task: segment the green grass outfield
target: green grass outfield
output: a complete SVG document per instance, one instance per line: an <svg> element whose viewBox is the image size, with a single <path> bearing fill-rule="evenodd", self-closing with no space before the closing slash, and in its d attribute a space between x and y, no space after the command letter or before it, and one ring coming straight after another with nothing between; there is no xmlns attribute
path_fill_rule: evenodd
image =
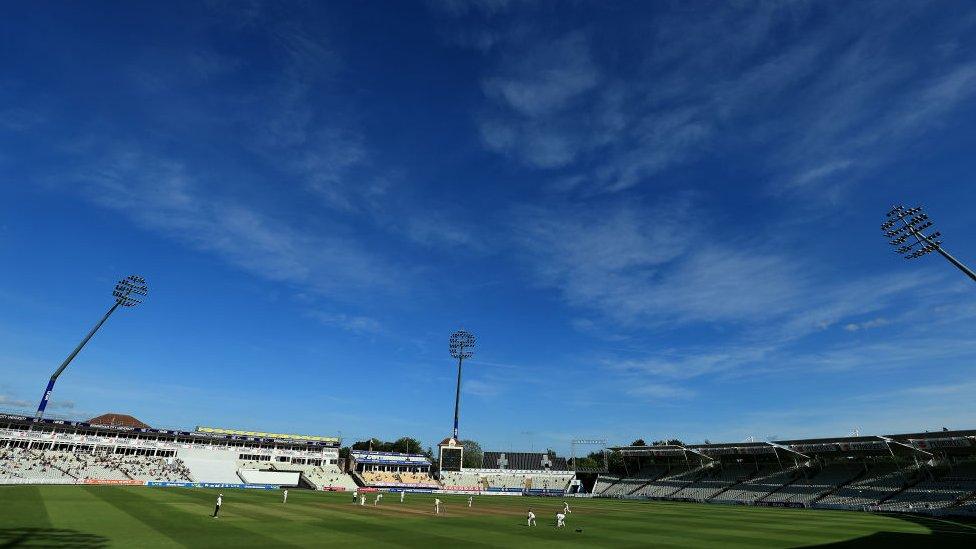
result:
<svg viewBox="0 0 976 549"><path fill-rule="evenodd" d="M248 490L225 490L221 519L210 518L217 491L208 489L92 486L0 486L0 547L219 547L235 549L245 547L305 547L331 545L372 548L387 546L448 547L563 547L568 545L622 547L794 547L823 545L897 547L976 547L976 527L972 523L876 515L857 512L797 510L678 503L572 499L567 529L554 529L554 515L561 506L562 499L488 496L476 497L473 509L466 508L466 496L438 496L445 502L442 516L433 516L433 494L408 494L403 505L396 494L386 494L380 507L352 505L350 494L290 491L288 504L282 504L278 491ZM525 527L525 512L531 505L538 517L538 528Z"/></svg>

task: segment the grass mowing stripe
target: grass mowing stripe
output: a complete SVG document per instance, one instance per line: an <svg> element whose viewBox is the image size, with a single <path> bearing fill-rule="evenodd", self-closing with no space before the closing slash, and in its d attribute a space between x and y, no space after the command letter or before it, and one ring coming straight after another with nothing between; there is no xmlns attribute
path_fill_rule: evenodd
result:
<svg viewBox="0 0 976 549"><path fill-rule="evenodd" d="M0 487L0 525L6 527L10 526L40 528L50 527L51 525L44 498L41 488L36 486L10 486L8 487ZM10 518L16 516L23 516L27 519L19 521L15 524L11 524Z"/></svg>
<svg viewBox="0 0 976 549"><path fill-rule="evenodd" d="M890 546L905 544L973 547L972 527L963 522L939 521L861 513L656 502L601 500L572 500L567 529L553 528L553 516L563 503L553 498L477 496L473 509L466 506L466 496L441 495L446 512L440 516L433 516L433 494L409 494L404 504L390 496L377 506L352 505L349 495L293 490L286 505L277 491L225 489L221 519L210 518L218 490L183 488L44 486L0 490L0 547L7 541L20 542L16 535L29 535L29 542L60 540L47 545L64 545L79 542L94 546L110 543L123 547L205 546L272 547L337 545L393 547L469 546L479 547L667 547L778 548L812 546ZM47 532L16 527L44 522L43 509L53 525ZM539 527L524 527L525 513L530 506L538 514ZM5 524L17 533L3 538ZM955 529L966 532L955 536L941 531ZM54 530L68 526L77 530Z"/></svg>
<svg viewBox="0 0 976 549"><path fill-rule="evenodd" d="M214 519L208 514L189 512L177 506L168 505L149 489L142 487L127 487L106 489L110 487L87 487L104 501L123 511L137 521L143 523L171 540L183 545L192 546L209 545L202 542L209 537L220 540L221 545L280 547L287 545L272 538L233 526L233 513L228 513L219 519Z"/></svg>

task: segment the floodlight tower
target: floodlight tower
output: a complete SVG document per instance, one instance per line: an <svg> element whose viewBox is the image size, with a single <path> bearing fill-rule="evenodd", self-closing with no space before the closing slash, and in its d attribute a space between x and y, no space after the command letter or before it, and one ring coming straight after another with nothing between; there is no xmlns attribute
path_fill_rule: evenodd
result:
<svg viewBox="0 0 976 549"><path fill-rule="evenodd" d="M886 238L890 238L889 244L898 247L895 251L906 259L915 259L936 251L975 282L976 274L970 269L942 248L941 233L937 231L926 235L926 230L932 227L933 223L920 207L906 209L901 205L893 207L885 216L889 219L880 226ZM910 245L905 243L911 239Z"/></svg>
<svg viewBox="0 0 976 549"><path fill-rule="evenodd" d="M145 278L135 275L130 275L117 283L112 293L115 301L106 313L69 355L52 375L44 392L35 416L37 420L42 418L57 379L70 363L118 307L132 307L142 302L140 298L147 295L148 289Z"/></svg>
<svg viewBox="0 0 976 549"><path fill-rule="evenodd" d="M464 360L472 357L476 341L475 336L469 332L462 329L453 333L450 338L450 343L449 347L451 356L458 360L458 366L456 396L454 416L453 439L458 440L459 431L458 427L459 423L459 406L461 385L462 365Z"/></svg>

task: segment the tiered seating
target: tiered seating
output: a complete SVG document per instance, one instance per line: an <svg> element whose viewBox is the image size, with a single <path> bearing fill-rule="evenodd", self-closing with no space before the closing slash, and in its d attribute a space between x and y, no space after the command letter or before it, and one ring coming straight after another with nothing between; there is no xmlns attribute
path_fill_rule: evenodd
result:
<svg viewBox="0 0 976 549"><path fill-rule="evenodd" d="M162 458L147 456L113 454L98 452L94 453L50 450L30 450L14 448L0 449L0 478L19 479L35 482L62 482L92 479L103 480L128 480L187 481L191 480L189 471L180 460L173 458Z"/></svg>
<svg viewBox="0 0 976 549"><path fill-rule="evenodd" d="M864 465L852 463L837 463L825 466L815 474L809 477L802 477L790 484L764 498L763 502L798 503L807 504L840 485L845 484L864 472Z"/></svg>
<svg viewBox="0 0 976 549"><path fill-rule="evenodd" d="M611 496L622 496L630 494L649 481L656 479L666 474L669 471L665 465L651 465L643 468L633 476L620 479L618 483L612 486L606 491L604 495Z"/></svg>
<svg viewBox="0 0 976 549"><path fill-rule="evenodd" d="M517 452L490 452L483 453L483 469L538 470L564 471L568 469L566 459L549 455L545 453Z"/></svg>
<svg viewBox="0 0 976 549"><path fill-rule="evenodd" d="M873 505L904 487L909 478L893 464L872 466L864 478L840 488L835 492L825 497L818 502L823 504L857 506Z"/></svg>
<svg viewBox="0 0 976 549"><path fill-rule="evenodd" d="M43 451L14 448L2 448L0 452L0 479L32 481L73 481L78 478L70 473L67 465L55 456L48 455Z"/></svg>
<svg viewBox="0 0 976 549"><path fill-rule="evenodd" d="M551 491L556 490L560 490L564 491L568 489L570 483L573 479L575 475L571 473L565 474L552 473L550 474L537 474L532 476L530 489L541 489Z"/></svg>
<svg viewBox="0 0 976 549"><path fill-rule="evenodd" d="M789 483L800 472L796 468L785 471L781 471L762 477L757 478L744 482L725 491L715 496L711 501L718 501L752 503L761 498L780 488L785 484Z"/></svg>
<svg viewBox="0 0 976 549"><path fill-rule="evenodd" d="M441 481L445 487L461 487L468 488L482 485L479 475L475 473L463 472L441 472Z"/></svg>
<svg viewBox="0 0 976 549"><path fill-rule="evenodd" d="M379 485L387 485L396 483L395 475L391 472L375 471L367 471L359 473L368 486Z"/></svg>
<svg viewBox="0 0 976 549"><path fill-rule="evenodd" d="M321 466L305 466L303 471L306 477L317 489L332 488L342 488L348 490L356 488L356 482L348 474L344 473L335 465L325 465Z"/></svg>
<svg viewBox="0 0 976 549"><path fill-rule="evenodd" d="M413 484L434 486L438 486L438 482L428 475L430 474L417 472L400 472L395 475L399 482L405 484Z"/></svg>
<svg viewBox="0 0 976 549"><path fill-rule="evenodd" d="M440 485L435 480L425 473L412 472L363 471L360 475L368 486L386 486L409 485L424 485L434 487Z"/></svg>
<svg viewBox="0 0 976 549"><path fill-rule="evenodd" d="M593 494L598 495L608 495L604 493L622 479L620 477L605 475L599 475L594 485Z"/></svg>
<svg viewBox="0 0 976 549"><path fill-rule="evenodd" d="M721 491L736 483L749 478L757 473L756 465L747 465L729 464L722 466L715 466L705 469L703 476L671 495L672 499L685 499L704 500L709 499Z"/></svg>
<svg viewBox="0 0 976 549"><path fill-rule="evenodd" d="M491 489L518 490L528 489L535 490L566 490L576 474L572 472L544 471L521 471L487 470L482 469L462 473L452 472L442 472L441 481L445 487L454 487L475 488L485 490Z"/></svg>
<svg viewBox="0 0 976 549"><path fill-rule="evenodd" d="M153 481L188 482L193 480L189 470L182 461L176 458L162 458L146 456L120 456L117 466L122 473L134 480Z"/></svg>
<svg viewBox="0 0 976 549"><path fill-rule="evenodd" d="M976 463L971 462L958 465L950 472L938 479L921 481L890 498L878 507L883 510L912 511L922 509L937 509L952 506L959 500L976 492Z"/></svg>
<svg viewBox="0 0 976 549"><path fill-rule="evenodd" d="M703 467L695 467L690 469L681 469L671 472L666 476L653 481L634 492L633 495L660 498L670 496L679 490L688 486L703 474Z"/></svg>
<svg viewBox="0 0 976 549"><path fill-rule="evenodd" d="M489 489L490 488L504 488L508 489L517 488L525 488L527 476L529 476L525 474L498 472L497 473L481 474Z"/></svg>

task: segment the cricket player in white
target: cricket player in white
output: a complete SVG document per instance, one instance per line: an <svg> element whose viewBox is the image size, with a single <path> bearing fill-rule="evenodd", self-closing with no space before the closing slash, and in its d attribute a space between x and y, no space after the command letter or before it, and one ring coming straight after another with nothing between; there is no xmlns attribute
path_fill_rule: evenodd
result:
<svg viewBox="0 0 976 549"><path fill-rule="evenodd" d="M375 498L374 501L374 506L378 504L383 495L380 493L378 493Z"/></svg>
<svg viewBox="0 0 976 549"><path fill-rule="evenodd" d="M471 508L472 506L473 500L473 496L469 496L468 501L467 499L468 507Z"/></svg>
<svg viewBox="0 0 976 549"><path fill-rule="evenodd" d="M440 510L441 500L437 498L436 497L434 502L435 510L435 514L440 514Z"/></svg>
<svg viewBox="0 0 976 549"><path fill-rule="evenodd" d="M563 512L564 514L568 514L571 513L570 506L569 508L568 502L564 501L564 507Z"/></svg>
<svg viewBox="0 0 976 549"><path fill-rule="evenodd" d="M288 494L288 490L286 488L283 492L283 503L287 503Z"/></svg>
<svg viewBox="0 0 976 549"><path fill-rule="evenodd" d="M218 494L215 507L214 512L212 516L214 518L218 518L219 513L222 503L222 494Z"/></svg>
<svg viewBox="0 0 976 549"><path fill-rule="evenodd" d="M405 494L405 490L402 490L400 493L400 503L403 503L404 501Z"/></svg>
<svg viewBox="0 0 976 549"><path fill-rule="evenodd" d="M358 498L358 490L354 490L352 494L352 502L355 504L357 502Z"/></svg>
<svg viewBox="0 0 976 549"><path fill-rule="evenodd" d="M360 497L360 505L363 506L365 505L366 497L367 496L363 495L361 496Z"/></svg>
<svg viewBox="0 0 976 549"><path fill-rule="evenodd" d="M532 510L533 509L529 509L527 517L527 525L531 527L532 526L536 526L536 516Z"/></svg>
<svg viewBox="0 0 976 549"><path fill-rule="evenodd" d="M565 527L565 520L566 516L565 514L560 512L556 514L556 518L557 522L556 526L562 528L560 527Z"/></svg>

